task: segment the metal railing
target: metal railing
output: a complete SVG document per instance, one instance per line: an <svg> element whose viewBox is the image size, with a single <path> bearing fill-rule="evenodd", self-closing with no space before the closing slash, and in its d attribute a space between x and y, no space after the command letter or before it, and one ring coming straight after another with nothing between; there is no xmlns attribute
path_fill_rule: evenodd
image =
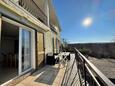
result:
<svg viewBox="0 0 115 86"><path fill-rule="evenodd" d="M83 55L76 49L75 50L75 57L71 64L70 65L70 61L68 64L65 71L65 76L64 74L63 80L61 86L115 86L101 71L97 68ZM76 68L76 72L75 70Z"/></svg>
<svg viewBox="0 0 115 86"><path fill-rule="evenodd" d="M38 6L33 0L19 0L19 5L25 9L29 12L35 17L46 25L47 25L47 16L45 14Z"/></svg>

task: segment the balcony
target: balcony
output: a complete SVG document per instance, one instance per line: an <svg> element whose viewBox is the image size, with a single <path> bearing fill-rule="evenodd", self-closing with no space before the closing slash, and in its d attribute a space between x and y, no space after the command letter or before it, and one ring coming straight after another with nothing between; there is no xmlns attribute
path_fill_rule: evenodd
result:
<svg viewBox="0 0 115 86"><path fill-rule="evenodd" d="M51 30L57 34L57 31L52 24L51 22L50 25Z"/></svg>
<svg viewBox="0 0 115 86"><path fill-rule="evenodd" d="M52 30L57 33L59 33L57 32L61 31L57 18L53 7L50 1L48 2L49 8L50 9L48 14L48 12L46 12L46 5L45 7L46 2L42 0L39 1L35 0L2 0L2 2L4 2L12 7L15 8L16 12L17 12L22 16L25 18L25 17L29 19L27 20L31 20L31 22L35 20L35 21L38 20L42 22L45 26L47 26ZM57 28L57 30L56 30L54 26L58 27ZM36 24L39 26L39 25L37 22ZM49 18L47 17L49 14ZM13 8L12 10L14 10ZM24 13L24 17L23 15ZM59 31L58 30L59 28Z"/></svg>
<svg viewBox="0 0 115 86"><path fill-rule="evenodd" d="M48 85L53 86L114 86L114 85L102 72L98 69L83 55L76 49L75 48L75 53L73 54L71 53L67 55L68 52L63 52L63 54L61 53L57 56L62 57L64 56L64 58L62 58L59 62L59 64L57 64L54 66L48 66L48 65L41 69L42 70L37 71L32 75L27 78L15 86L20 86L20 85L24 86L28 85L29 86L50 86ZM66 57L70 55L70 60Z"/></svg>
<svg viewBox="0 0 115 86"><path fill-rule="evenodd" d="M46 25L47 25L47 16L45 14L33 0L19 0L19 5L25 9L35 17L39 20Z"/></svg>
<svg viewBox="0 0 115 86"><path fill-rule="evenodd" d="M78 86L76 85L80 86L114 86L114 85L102 72L87 59L87 57L86 57L80 53L76 48L75 50L75 58L71 66L72 67L69 67L66 71L68 72L65 72L65 77L64 77L62 82L62 86L74 86L74 83L79 81L80 83L80 85L78 85L78 83L77 82L75 86ZM76 71L73 70L77 69L76 70ZM75 66L76 64L76 68Z"/></svg>

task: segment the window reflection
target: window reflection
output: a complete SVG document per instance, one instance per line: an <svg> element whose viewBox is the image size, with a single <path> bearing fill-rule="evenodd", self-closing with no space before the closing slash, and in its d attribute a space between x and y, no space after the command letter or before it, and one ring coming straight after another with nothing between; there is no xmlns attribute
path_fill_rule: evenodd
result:
<svg viewBox="0 0 115 86"><path fill-rule="evenodd" d="M31 32L26 30L22 30L22 71L24 71L30 68L31 66Z"/></svg>

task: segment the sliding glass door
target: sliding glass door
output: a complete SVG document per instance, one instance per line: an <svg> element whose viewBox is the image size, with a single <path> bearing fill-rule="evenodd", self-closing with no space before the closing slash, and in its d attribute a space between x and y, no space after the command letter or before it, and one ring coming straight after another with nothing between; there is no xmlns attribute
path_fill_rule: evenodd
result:
<svg viewBox="0 0 115 86"><path fill-rule="evenodd" d="M23 29L22 30L22 35L21 33L22 37L22 47L21 45L22 49L22 72L30 68L31 68L31 32L27 30Z"/></svg>
<svg viewBox="0 0 115 86"><path fill-rule="evenodd" d="M35 59L36 61L35 56L35 30L32 29L28 27L16 22L5 17L1 17L0 15L0 70L3 70L1 71L0 72L0 85L9 80L13 78L21 75L31 70L31 69L35 69L36 68L35 65Z"/></svg>
<svg viewBox="0 0 115 86"><path fill-rule="evenodd" d="M27 71L32 68L32 47L33 49L32 44L32 37L33 39L32 34L33 31L28 29L22 28L20 28L20 35L19 40L20 38L20 42L19 45L20 43L19 48L19 74L21 74L26 71Z"/></svg>

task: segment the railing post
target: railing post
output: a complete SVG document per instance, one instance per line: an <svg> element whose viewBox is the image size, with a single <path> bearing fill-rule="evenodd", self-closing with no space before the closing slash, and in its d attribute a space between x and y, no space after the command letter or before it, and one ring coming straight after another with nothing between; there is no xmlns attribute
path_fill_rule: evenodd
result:
<svg viewBox="0 0 115 86"><path fill-rule="evenodd" d="M87 86L86 77L86 69L85 64L85 60L83 60L84 70L84 74L85 86Z"/></svg>

